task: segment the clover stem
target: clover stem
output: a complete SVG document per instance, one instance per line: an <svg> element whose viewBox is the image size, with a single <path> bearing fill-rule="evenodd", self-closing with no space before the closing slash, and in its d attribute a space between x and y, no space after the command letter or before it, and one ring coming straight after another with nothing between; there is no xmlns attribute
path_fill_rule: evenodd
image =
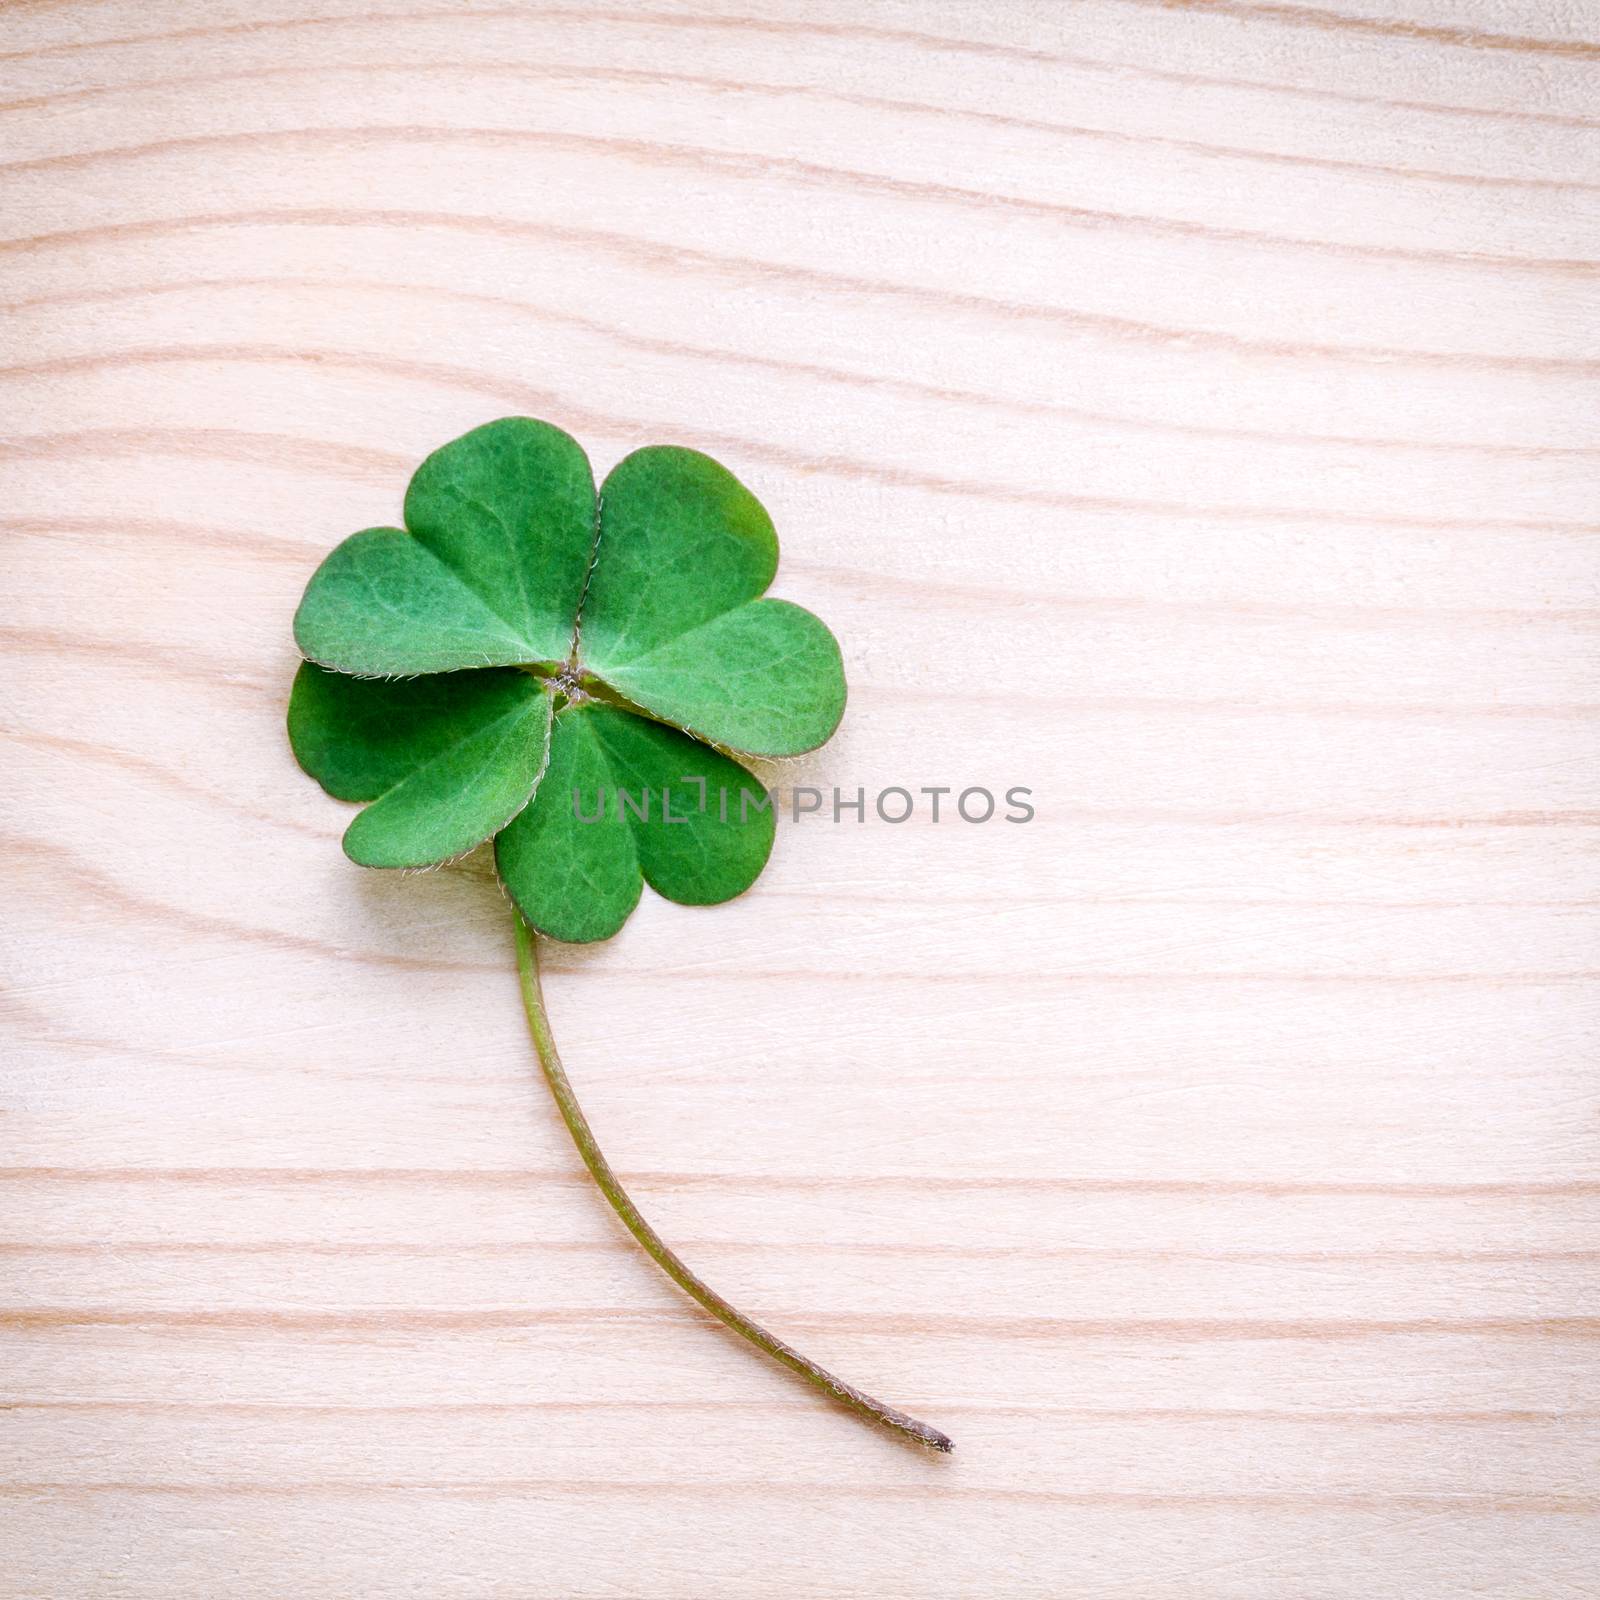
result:
<svg viewBox="0 0 1600 1600"><path fill-rule="evenodd" d="M577 1100L554 1043L541 989L535 934L518 912L515 916L518 967L525 1010L539 1062L562 1117L596 1185L631 1234L674 1283L721 1322L801 1378L862 1417L942 1453L952 1451L953 1443L944 1433L881 1402L836 1377L746 1316L698 1277L645 1220L608 1163Z"/></svg>

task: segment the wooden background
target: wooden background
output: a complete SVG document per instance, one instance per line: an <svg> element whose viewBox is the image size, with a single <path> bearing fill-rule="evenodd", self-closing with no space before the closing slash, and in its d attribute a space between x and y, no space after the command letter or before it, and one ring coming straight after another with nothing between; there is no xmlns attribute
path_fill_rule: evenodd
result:
<svg viewBox="0 0 1600 1600"><path fill-rule="evenodd" d="M1155 0L657 0L633 6L271 0L19 0L0 9L6 957L0 1352L0 1594L57 1599L706 1600L1590 1596L1600 1567L1595 670L1600 368L1600 15L1562 0L1165 4ZM786 552L777 592L817 608L844 640L853 700L841 737L782 781L1033 788L1031 825L799 823L753 894L714 912L647 903L610 945L551 957L553 1021L602 1138L662 1229L720 1287L844 1375L950 1428L958 1454L926 1459L832 1411L707 1323L637 1254L589 1188L535 1075L516 996L507 910L485 865L405 877L360 872L337 849L347 813L293 767L282 732L293 604L315 563L347 531L394 519L411 465L466 427L514 411L551 418L584 438L602 468L640 442L687 442L717 453L773 508Z"/></svg>

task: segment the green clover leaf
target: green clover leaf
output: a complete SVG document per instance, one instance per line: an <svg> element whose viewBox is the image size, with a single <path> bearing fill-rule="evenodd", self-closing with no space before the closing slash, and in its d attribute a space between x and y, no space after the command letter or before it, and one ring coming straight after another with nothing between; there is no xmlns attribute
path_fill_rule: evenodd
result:
<svg viewBox="0 0 1600 1600"><path fill-rule="evenodd" d="M716 904L748 889L770 854L774 823L759 784L723 750L753 756L796 755L827 740L843 712L845 686L838 643L815 615L785 601L761 598L777 571L778 543L766 510L723 466L692 450L652 446L626 457L597 493L583 449L557 427L511 417L479 428L435 452L418 468L405 497L405 528L368 528L336 547L311 579L294 623L305 658L290 701L289 729L296 758L336 798L369 802L345 834L346 853L364 866L415 867L446 861L497 835L496 867L531 925L564 941L594 941L615 934L637 903L643 882L682 904Z"/></svg>
<svg viewBox="0 0 1600 1600"><path fill-rule="evenodd" d="M749 888L770 856L776 823L768 794L736 756L793 756L824 743L841 720L846 692L839 646L821 621L800 606L764 597L778 566L777 536L761 503L722 466L693 450L652 446L627 456L596 491L589 461L574 439L546 422L510 417L476 429L426 458L405 494L404 528L368 528L339 544L311 577L293 624L303 661L291 692L287 725L295 757L332 797L364 805L343 836L346 854L365 867L406 868L444 863L493 838L496 870L516 905L515 932L523 999L537 1056L561 1115L599 1189L635 1238L675 1283L721 1322L837 1402L907 1439L948 1452L946 1435L850 1386L761 1327L699 1279L644 1219L600 1151L554 1046L539 980L535 930L566 942L600 941L621 929L647 884L667 899L692 906L722 902Z"/></svg>

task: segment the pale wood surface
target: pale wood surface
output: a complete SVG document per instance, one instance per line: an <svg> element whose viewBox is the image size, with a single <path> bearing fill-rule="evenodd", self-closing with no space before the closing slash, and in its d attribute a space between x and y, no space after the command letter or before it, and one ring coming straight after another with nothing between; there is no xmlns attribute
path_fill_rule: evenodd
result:
<svg viewBox="0 0 1600 1600"><path fill-rule="evenodd" d="M343 0L24 1L1 9L6 901L0 1595L145 1599L603 1597L1560 1597L1595 1593L1600 1462L1594 677L1600 439L1600 15L1562 0L1341 0L1332 8L1113 0L720 0L362 8ZM826 784L1029 784L1040 808L1031 826L790 826L756 892L715 912L648 902L611 945L552 957L553 1019L602 1136L664 1231L721 1287L849 1377L951 1429L958 1455L925 1460L814 1401L678 1300L597 1203L535 1078L516 999L507 913L484 865L399 879L349 867L336 846L347 813L294 769L281 730L295 598L318 557L348 530L394 519L409 466L456 431L513 410L560 421L609 462L646 440L708 447L766 498L785 542L778 592L816 607L844 640L854 696L842 736L799 770Z"/></svg>

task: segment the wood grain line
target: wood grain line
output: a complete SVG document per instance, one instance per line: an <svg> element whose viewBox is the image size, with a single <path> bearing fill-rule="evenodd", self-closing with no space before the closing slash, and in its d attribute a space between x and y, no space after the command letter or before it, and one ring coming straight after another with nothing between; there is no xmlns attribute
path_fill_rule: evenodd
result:
<svg viewBox="0 0 1600 1600"><path fill-rule="evenodd" d="M155 760L130 751L67 735L0 728L0 741L46 751L128 772L225 811L258 826L285 830L320 839L329 840L336 829L247 804L221 787L196 782L193 778ZM348 813L337 812L336 820Z"/></svg>
<svg viewBox="0 0 1600 1600"><path fill-rule="evenodd" d="M281 349L268 346L216 346L190 351L149 351L77 358L90 368L199 362L300 365L390 375L454 388L560 420L571 429L632 437L647 431L654 442L695 447L784 469L986 502L1191 520L1390 529L1429 534L1443 532L1520 532L1591 537L1600 533L1600 522L1508 517L1445 517L1308 508L1151 501L1125 496L1080 494L1013 483L952 477L942 473L783 446L760 439L655 419L643 421L594 412L566 396L517 380L495 378L443 364L326 349ZM282 434L223 428L104 427L17 435L0 443L0 459L69 459L80 454L145 456L150 453L288 467L369 481L380 472L388 483L404 481L411 463L399 454Z"/></svg>
<svg viewBox="0 0 1600 1600"><path fill-rule="evenodd" d="M1179 11L1249 20L1267 20L1304 28L1354 34L1368 37L1447 45L1460 48L1589 59L1600 59L1600 43L1584 40L1564 40L1522 35L1508 35L1474 28L1414 22L1406 19L1371 17L1265 0L1099 0L1103 3L1148 10Z"/></svg>
<svg viewBox="0 0 1600 1600"><path fill-rule="evenodd" d="M58 292L14 301L4 307L13 314L221 289L280 289L391 294L510 312L548 326L570 327L599 336L623 348L777 374L790 374L926 401L948 402L994 409L1019 418L1061 418L1143 434L1221 441L1245 440L1298 447L1325 445L1381 451L1530 460L1600 457L1600 446L1562 446L1466 441L1423 441L1381 436L1332 435L1303 431L1227 428L1142 418L1049 402L1007 398L983 391L924 383L874 372L863 373L822 364L759 355L636 334L611 323L505 296L445 287L342 278L336 281L286 277L241 278L229 277ZM70 356L0 367L0 376L27 376L92 369L82 364L95 358Z"/></svg>
<svg viewBox="0 0 1600 1600"><path fill-rule="evenodd" d="M1600 1249L1461 1249L1257 1250L1156 1248L1126 1246L972 1245L835 1240L680 1238L673 1245L684 1253L757 1254L770 1257L784 1251L814 1255L899 1259L1119 1262L1338 1266L1350 1264L1509 1265L1600 1262ZM544 1254L633 1257L634 1249L624 1237L594 1239L453 1240L447 1243L382 1240L229 1240L125 1239L50 1242L0 1239L0 1256L103 1260L125 1255L185 1258L286 1256L311 1259L388 1258L426 1260L468 1258L502 1259Z"/></svg>
<svg viewBox="0 0 1600 1600"><path fill-rule="evenodd" d="M1348 1319L1198 1318L1084 1318L939 1314L829 1313L789 1306L766 1314L804 1332L879 1337L1045 1342L1111 1340L1185 1343L1206 1342L1336 1341L1342 1343L1399 1338L1493 1337L1585 1341L1600 1338L1600 1317L1577 1316ZM0 1329L143 1327L175 1332L244 1330L346 1333L368 1331L447 1334L521 1327L657 1326L704 1323L705 1315L688 1306L642 1309L549 1307L532 1304L467 1310L410 1306L337 1311L279 1308L232 1310L172 1307L62 1306L0 1307Z"/></svg>
<svg viewBox="0 0 1600 1600"><path fill-rule="evenodd" d="M350 146L388 143L433 146L456 144L600 155L651 168L725 175L765 185L777 176L799 185L1018 214L1087 230L1232 244L1276 252L1300 252L1366 261L1386 261L1584 277L1600 272L1600 259L1531 257L1466 250L1441 250L1293 236L1150 214L1115 212L949 183L915 180L798 159L541 129L421 125L364 124L250 130L175 136L136 144L0 161L0 175L48 171L66 171L172 154L207 153L281 145L336 151Z"/></svg>
<svg viewBox="0 0 1600 1600"><path fill-rule="evenodd" d="M643 1497L695 1501L725 1499L769 1500L786 1510L809 1502L932 1501L1114 1508L1270 1511L1298 1514L1345 1510L1381 1513L1400 1511L1462 1512L1476 1510L1498 1516L1592 1516L1600 1506L1600 1497L1571 1494L1502 1492L1464 1493L1238 1491L1083 1491L889 1483L879 1479L847 1482L718 1479L698 1484L683 1478L644 1480L630 1477L588 1481L565 1476L547 1478L369 1480L229 1481L207 1476L184 1481L59 1479L0 1483L0 1497L68 1501L105 1497L152 1498L212 1497L283 1499L310 1497L360 1500L381 1496L498 1500L588 1498L629 1502Z"/></svg>
<svg viewBox="0 0 1600 1600"><path fill-rule="evenodd" d="M386 1404L279 1401L275 1402L113 1399L49 1399L28 1396L0 1400L0 1412L160 1415L203 1415L352 1417L515 1416L527 1413L724 1413L769 1414L775 1410L802 1412L815 1408L810 1402L779 1397L759 1400L715 1399L522 1399L511 1401L440 1401ZM1048 1404L1020 1405L939 1398L939 1413L999 1418L1050 1419L1091 1425L1102 1423L1213 1425L1229 1427L1252 1422L1323 1427L1498 1427L1508 1424L1578 1426L1600 1421L1600 1412L1570 1409L1438 1410L1336 1410L1237 1408L1085 1407Z"/></svg>
<svg viewBox="0 0 1600 1600"><path fill-rule="evenodd" d="M270 207L108 223L0 239L0 255L241 226L370 227L429 228L508 239L540 240L597 249L663 273L685 273L749 283L779 281L833 294L878 297L950 311L969 311L1000 319L1082 328L1114 338L1174 350L1224 350L1250 356L1390 366L1397 362L1444 369L1499 370L1600 377L1600 358L1536 356L1257 339L1204 327L1178 327L1064 307L1006 300L992 296L727 255L683 245L662 245L639 237L605 230L457 212L340 208Z"/></svg>
<svg viewBox="0 0 1600 1600"><path fill-rule="evenodd" d="M270 928L136 895L107 874L92 867L68 847L45 838L23 844L20 840L7 841L13 850L24 849L31 860L49 860L62 883L70 882L101 904L120 908L145 927L170 926L195 934L295 953L311 953L325 958L404 971L455 973L485 971L488 965L441 957L426 957L354 948L287 930Z"/></svg>
<svg viewBox="0 0 1600 1600"><path fill-rule="evenodd" d="M1600 120L1521 107L1485 107L1416 100L1268 80L1164 69L1139 61L1108 60L1001 41L955 37L870 24L746 17L692 16L651 12L521 6L467 6L392 12L370 11L354 17L266 18L250 22L189 27L146 34L63 42L0 55L1 62L157 43L178 43L200 38L345 28L392 28L417 21L578 20L593 23L766 35L792 40L801 37L856 40L864 44L886 43L971 56L982 61L1068 67L1114 77L1191 87L1218 88L1333 103L1463 118L1585 129L1600 127Z"/></svg>
<svg viewBox="0 0 1600 1600"><path fill-rule="evenodd" d="M619 1170L629 1186L655 1190L778 1191L1012 1192L1063 1195L1199 1198L1333 1199L1386 1198L1410 1202L1495 1200L1561 1201L1600 1197L1600 1180L1557 1180L1433 1182L1318 1179L1310 1180L1011 1175L855 1173L691 1172L625 1168ZM578 1168L538 1169L355 1167L259 1167L41 1166L0 1167L0 1182L59 1182L96 1185L132 1183L241 1186L346 1184L516 1188L553 1184L593 1188Z"/></svg>
<svg viewBox="0 0 1600 1600"><path fill-rule="evenodd" d="M1463 172L1260 149L958 107L786 83L758 83L657 69L595 68L570 65L546 67L532 61L447 61L434 57L424 62L316 63L196 73L79 88L0 102L0 114L87 103L130 95L328 76L428 78L458 76L544 83L584 82L683 87L746 97L796 99L827 106L845 106L1105 144L1121 148L1165 150L1293 169L1362 174L1470 187L1504 187L1515 191L1600 192L1600 181Z"/></svg>
<svg viewBox="0 0 1600 1600"><path fill-rule="evenodd" d="M322 548L309 533L303 540L257 528L245 530L232 529L220 524L170 518L133 515L113 517L62 512L45 515L0 515L0 531L26 537L77 539L87 537L123 547L134 543L142 549L160 541L213 551L248 552L252 557L269 563L290 565L303 570L308 562L320 556Z"/></svg>

